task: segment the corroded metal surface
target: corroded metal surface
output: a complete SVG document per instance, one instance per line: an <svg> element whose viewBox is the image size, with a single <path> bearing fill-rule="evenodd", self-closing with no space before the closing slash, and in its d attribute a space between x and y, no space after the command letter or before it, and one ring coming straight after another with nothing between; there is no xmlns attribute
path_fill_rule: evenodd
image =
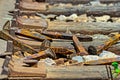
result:
<svg viewBox="0 0 120 80"><path fill-rule="evenodd" d="M12 77L37 77L41 78L39 77L44 78L46 76L46 72L45 65L43 64L39 65L36 67L32 67L30 68L21 66L24 64L21 62L19 62L15 61L17 62L10 61L9 66L10 72L9 76ZM20 65L20 63L21 63L21 64Z"/></svg>
<svg viewBox="0 0 120 80"><path fill-rule="evenodd" d="M45 36L33 31L33 32L28 30L22 29L20 30L15 31L16 34L20 35L31 38L36 40L43 41L46 39L47 40L52 41L52 38Z"/></svg>
<svg viewBox="0 0 120 80"><path fill-rule="evenodd" d="M109 34L109 33L119 31L119 23L109 23L109 26L107 20L105 23L101 22L88 22L87 20L84 22L79 22L69 19L70 20L57 21L57 18L61 15L66 18L71 17L73 18L84 13L86 13L88 18L88 15L93 15L94 18L94 14L103 15L107 14L113 16L119 16L119 6L114 6L116 5L110 6L109 5L103 6L94 6L88 2L92 0L88 0L57 0L44 0L40 1L24 0L21 1L17 0L16 7L16 11L13 11L13 16L12 25L10 26L4 25L7 26L7 30L5 26L4 31L0 31L0 37L6 40L12 40L14 45L15 50L11 56L12 58L8 64L9 70L8 78L11 79L22 79L20 78L26 79L30 78L35 79L71 79L76 80L83 79L95 79L100 80L107 79L109 78L107 74L111 71L111 69L106 71L106 69L105 64L109 64L115 61L120 61L119 57L115 58L111 58L103 59L88 61L83 60L82 62L78 62L78 60L73 60L72 58L76 56L80 55L79 57L88 55L87 48L88 47L84 48L84 45L79 41L93 41L92 37L91 37L84 35L79 34L79 33L86 34L94 34L98 33ZM44 18L44 16L48 17L51 16L47 14L56 14L53 20L52 19ZM68 34L64 32L68 30L73 32L72 34ZM41 17L40 15L36 15L36 11L41 14L44 15ZM81 5L76 5L76 4L81 1ZM47 35L44 37L39 35L42 35L40 34ZM72 4L63 5L70 2ZM56 41L56 45L54 47L53 45ZM39 42L34 39L38 39L39 37ZM38 47L33 47L33 43L36 46ZM86 4L82 3L83 2L88 3L90 4ZM88 42L86 42L87 46L89 46ZM58 3L63 2L64 4L60 4ZM74 13L77 13L73 15L70 15ZM46 61L47 58L50 61ZM53 61L56 64L52 64ZM54 42L49 42L52 40ZM41 30L36 30L36 29L40 29ZM83 18L81 19L85 19L87 18ZM52 32L52 31L56 31L56 32ZM20 10L17 9L18 7ZM78 33L79 35L75 34ZM45 19L40 19L43 18ZM38 31L39 33L36 32ZM61 46L58 45L60 44Z"/></svg>
<svg viewBox="0 0 120 80"><path fill-rule="evenodd" d="M8 33L4 31L0 31L0 37L5 40L12 40L14 43L13 44L19 47L22 47L20 48L24 51L27 51L31 53L36 53L37 51L31 47L27 45L22 43L14 37L9 34Z"/></svg>
<svg viewBox="0 0 120 80"><path fill-rule="evenodd" d="M73 36L73 40L76 50L77 48L77 53L80 55L87 55L88 53L83 46L79 41L77 37L74 35Z"/></svg>
<svg viewBox="0 0 120 80"><path fill-rule="evenodd" d="M44 31L45 32L41 32L41 34L51 37L57 39L65 39L72 40L72 36L74 36L72 34L62 33L58 32L54 32ZM77 38L81 41L92 41L92 37L88 36L83 36L79 35L81 36L77 35Z"/></svg>

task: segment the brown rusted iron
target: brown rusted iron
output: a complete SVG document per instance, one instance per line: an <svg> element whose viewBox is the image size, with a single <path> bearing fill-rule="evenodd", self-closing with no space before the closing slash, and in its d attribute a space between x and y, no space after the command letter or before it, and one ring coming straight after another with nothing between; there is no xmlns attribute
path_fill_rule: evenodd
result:
<svg viewBox="0 0 120 80"><path fill-rule="evenodd" d="M38 60L24 60L23 63L25 63L29 65L29 67L37 67Z"/></svg>
<svg viewBox="0 0 120 80"><path fill-rule="evenodd" d="M9 67L9 73L10 71L9 76L10 77L15 77L13 78L18 77L38 77L40 79L46 77L46 68L44 63L37 64L37 67L26 67L25 64L24 65L22 61L16 61L18 60L13 61L15 60L10 60L8 67Z"/></svg>
<svg viewBox="0 0 120 80"><path fill-rule="evenodd" d="M42 34L56 39L65 39L72 40L72 36L74 35L65 33L55 32L44 31L40 33ZM79 35L81 36L77 35L76 35L79 40L82 41L92 41L92 37L88 36L83 36Z"/></svg>
<svg viewBox="0 0 120 80"><path fill-rule="evenodd" d="M39 59L37 60L41 59L39 58L50 57L54 59L56 58L56 54L54 53L52 49L49 48L43 51L40 51L40 52L26 57L26 59Z"/></svg>
<svg viewBox="0 0 120 80"><path fill-rule="evenodd" d="M62 63L62 65L68 60L65 58L60 58L56 60L55 61L56 65L61 65Z"/></svg>
<svg viewBox="0 0 120 80"><path fill-rule="evenodd" d="M98 49L97 54L99 54L104 50L106 50L113 45L120 40L120 34L116 34L116 35L112 37L107 41L106 41L104 45L100 46L99 51Z"/></svg>
<svg viewBox="0 0 120 80"><path fill-rule="evenodd" d="M46 29L48 26L47 22L45 20L41 19L31 19L19 17L18 19L17 17L17 23L18 23L17 27L22 28L26 29L24 28L29 29L41 29L39 28L44 29Z"/></svg>
<svg viewBox="0 0 120 80"><path fill-rule="evenodd" d="M88 55L88 53L80 42L76 35L73 35L73 42L77 51L78 54L81 55Z"/></svg>
<svg viewBox="0 0 120 80"><path fill-rule="evenodd" d="M46 50L46 49L51 47L51 42L48 40L44 40L41 45L40 48L41 51Z"/></svg>
<svg viewBox="0 0 120 80"><path fill-rule="evenodd" d="M39 34L41 33L34 32L24 29L20 29L14 32L18 35L20 35L31 38L36 40L43 41L46 39L52 41L52 38Z"/></svg>
<svg viewBox="0 0 120 80"><path fill-rule="evenodd" d="M61 47L51 47L52 50L57 54L70 54L74 53L74 50L72 49L68 49L70 48L59 46Z"/></svg>
<svg viewBox="0 0 120 80"><path fill-rule="evenodd" d="M32 53L37 53L38 51L34 49L30 46L26 44L23 43L16 38L12 36L8 33L4 31L0 31L0 38L4 39L5 40L12 40L14 45L21 48L24 52L25 51Z"/></svg>
<svg viewBox="0 0 120 80"><path fill-rule="evenodd" d="M40 47L40 51L46 50L47 48L51 48L55 53L56 54L70 54L74 53L74 50L70 48L61 46L56 47L58 46L54 47L52 47L51 44L52 43L48 40L44 40L41 45Z"/></svg>

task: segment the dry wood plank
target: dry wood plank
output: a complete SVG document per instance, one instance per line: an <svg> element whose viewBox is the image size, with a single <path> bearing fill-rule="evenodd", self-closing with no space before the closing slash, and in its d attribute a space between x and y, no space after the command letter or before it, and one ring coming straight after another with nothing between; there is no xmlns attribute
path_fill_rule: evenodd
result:
<svg viewBox="0 0 120 80"><path fill-rule="evenodd" d="M34 1L35 1L40 2L45 2L51 4L61 3L65 3L78 4L86 4L90 2L92 0L34 0ZM23 0L21 1L29 2L33 2L33 1L33 0L27 0Z"/></svg>
<svg viewBox="0 0 120 80"><path fill-rule="evenodd" d="M52 4L61 3L65 3L78 4L86 4L90 2L90 0L46 0L45 2Z"/></svg>
<svg viewBox="0 0 120 80"><path fill-rule="evenodd" d="M120 2L120 0L100 0L101 3L107 4L112 3L116 3Z"/></svg>
<svg viewBox="0 0 120 80"><path fill-rule="evenodd" d="M86 12L88 16L91 15L97 16L108 15L118 17L120 16L120 6L96 6L98 7L93 7L95 8L91 7L86 11Z"/></svg>
<svg viewBox="0 0 120 80"><path fill-rule="evenodd" d="M50 31L55 31L66 32L64 31L69 30L74 33L89 34L98 34L99 33L104 34L108 34L112 32L116 32L120 31L120 27L119 29L120 23L114 23L100 22L80 22L82 23L76 22L59 22L61 21L57 22L59 21L53 21L55 22L50 22L49 21L47 30Z"/></svg>
<svg viewBox="0 0 120 80"><path fill-rule="evenodd" d="M20 17L18 18L17 19L17 23L18 23L17 27L22 28L26 29L24 28L29 29L41 29L39 28L44 29L48 27L47 21L46 21L43 19L29 19Z"/></svg>
<svg viewBox="0 0 120 80"><path fill-rule="evenodd" d="M48 3L44 3L32 2L20 2L19 7L21 9L28 10L39 11L43 11L47 10L47 7Z"/></svg>
<svg viewBox="0 0 120 80"><path fill-rule="evenodd" d="M32 10L28 12L34 11L34 13L37 11L38 12L46 14L54 14L59 15L63 14L66 15L70 15L74 13L78 14L79 15L86 13L88 14L86 15L94 15L98 16L103 15L118 16L120 16L120 6L90 6L92 5L88 6L51 6L49 4L47 10L42 11L38 10L35 10L30 9ZM43 5L45 5L44 3ZM26 9L22 9L24 10ZM24 12L26 11L22 11Z"/></svg>
<svg viewBox="0 0 120 80"><path fill-rule="evenodd" d="M56 67L52 66L54 67L47 67L47 78L50 79L61 79L62 77L62 80L70 79L71 80L78 80L79 78L79 80L83 79L86 80L90 79L91 80L95 80L93 79L99 80L103 79L103 77L101 73L101 70L104 70L106 74L105 67L106 66L65 66L61 67L57 66ZM103 75L105 76L108 74Z"/></svg>
<svg viewBox="0 0 120 80"><path fill-rule="evenodd" d="M93 65L104 64L111 64L113 62L120 62L120 57L115 57L117 58L109 58L96 60L91 61L87 61L83 64Z"/></svg>
<svg viewBox="0 0 120 80"><path fill-rule="evenodd" d="M43 63L40 64L36 67L27 67L23 66L26 64L22 64L24 63L20 60L18 61L16 60L12 61L12 59L9 63L9 66L8 64L10 74L8 75L11 77L46 77L46 71L45 64Z"/></svg>

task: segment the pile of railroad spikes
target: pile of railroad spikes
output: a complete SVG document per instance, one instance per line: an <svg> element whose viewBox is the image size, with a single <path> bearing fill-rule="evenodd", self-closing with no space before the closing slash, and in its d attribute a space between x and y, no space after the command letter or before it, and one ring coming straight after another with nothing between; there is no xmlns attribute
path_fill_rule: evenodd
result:
<svg viewBox="0 0 120 80"><path fill-rule="evenodd" d="M116 17L118 17L120 12L119 7L119 3L118 5L119 0L110 0L112 1L106 0L107 1L100 0L97 2L101 5L97 6L93 5L94 0L39 0L16 0L15 9L15 10L10 13L14 17L11 21L11 26L9 21L5 24L3 29L0 33L0 38L4 39L4 40L8 41L8 45L6 53L0 55L2 57L8 56L6 57L7 63L5 60L6 65L3 66L4 69L3 74L5 74L9 75L10 79L24 77L33 77L37 79L41 79L45 78L50 79L54 79L55 76L52 76L55 74L64 67L67 66L68 71L72 74L72 68L75 72L76 71L78 70L78 74L82 72L80 70L79 72L78 67L86 67L86 65L92 68L101 65L100 67L110 64L115 61L120 62L120 57L107 58L103 59L88 61L78 62L77 60L73 60L73 57L78 56L82 56L93 55L99 55L103 50L103 49L96 48L103 42L98 43L99 40L97 41L98 45L94 45L90 46L93 41L94 44L93 34L103 34L107 35L114 32L118 32L120 31L119 27L120 23L115 23ZM89 20L82 20L84 21L77 20L73 17L78 17L78 15L80 16L82 15L86 15L80 20L85 19L89 17L94 20L90 22ZM111 51L117 54L120 50L120 45L116 48L116 45L111 47ZM109 17L107 20L103 20L97 22L97 20L100 16ZM70 79L82 79L82 77L79 77L74 76L70 77L69 78ZM92 77L93 79L98 79L102 77L98 76L100 74L95 73L97 76L94 78ZM112 75L109 78L113 79ZM87 46L83 45L87 43ZM108 48L104 50L110 50ZM91 67L90 65L96 65ZM58 80L61 77L57 77ZM62 18L61 20L61 16L62 14ZM112 74L111 72L110 70L110 74ZM111 5L109 4L114 3ZM61 73L57 73L60 74L61 76ZM66 75L67 77L68 78L68 75ZM91 79L91 76L90 78L87 79ZM11 46L11 48L8 47ZM65 72L64 69L63 72ZM48 73L45 72L48 71ZM108 5L103 5L106 4ZM116 51L115 48L117 49ZM55 67L57 68L52 68ZM93 71L94 72L94 68Z"/></svg>

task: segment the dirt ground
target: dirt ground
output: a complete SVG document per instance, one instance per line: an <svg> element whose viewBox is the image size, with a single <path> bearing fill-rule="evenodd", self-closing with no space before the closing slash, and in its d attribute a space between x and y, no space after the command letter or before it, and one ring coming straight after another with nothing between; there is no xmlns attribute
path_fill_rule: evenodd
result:
<svg viewBox="0 0 120 80"><path fill-rule="evenodd" d="M15 9L14 8L14 6L15 0L0 0L0 30L2 30L3 26L6 21L11 19L12 17L8 15L8 11L11 10ZM6 41L0 39L0 53L4 52L6 49ZM0 73L2 69L1 67L3 63L4 59L0 59Z"/></svg>
<svg viewBox="0 0 120 80"><path fill-rule="evenodd" d="M6 21L11 19L12 17L8 15L8 11L11 10L15 9L14 8L14 6L15 0L0 0L0 29L1 31L4 24ZM0 52L4 52L6 49L6 41L0 40Z"/></svg>

